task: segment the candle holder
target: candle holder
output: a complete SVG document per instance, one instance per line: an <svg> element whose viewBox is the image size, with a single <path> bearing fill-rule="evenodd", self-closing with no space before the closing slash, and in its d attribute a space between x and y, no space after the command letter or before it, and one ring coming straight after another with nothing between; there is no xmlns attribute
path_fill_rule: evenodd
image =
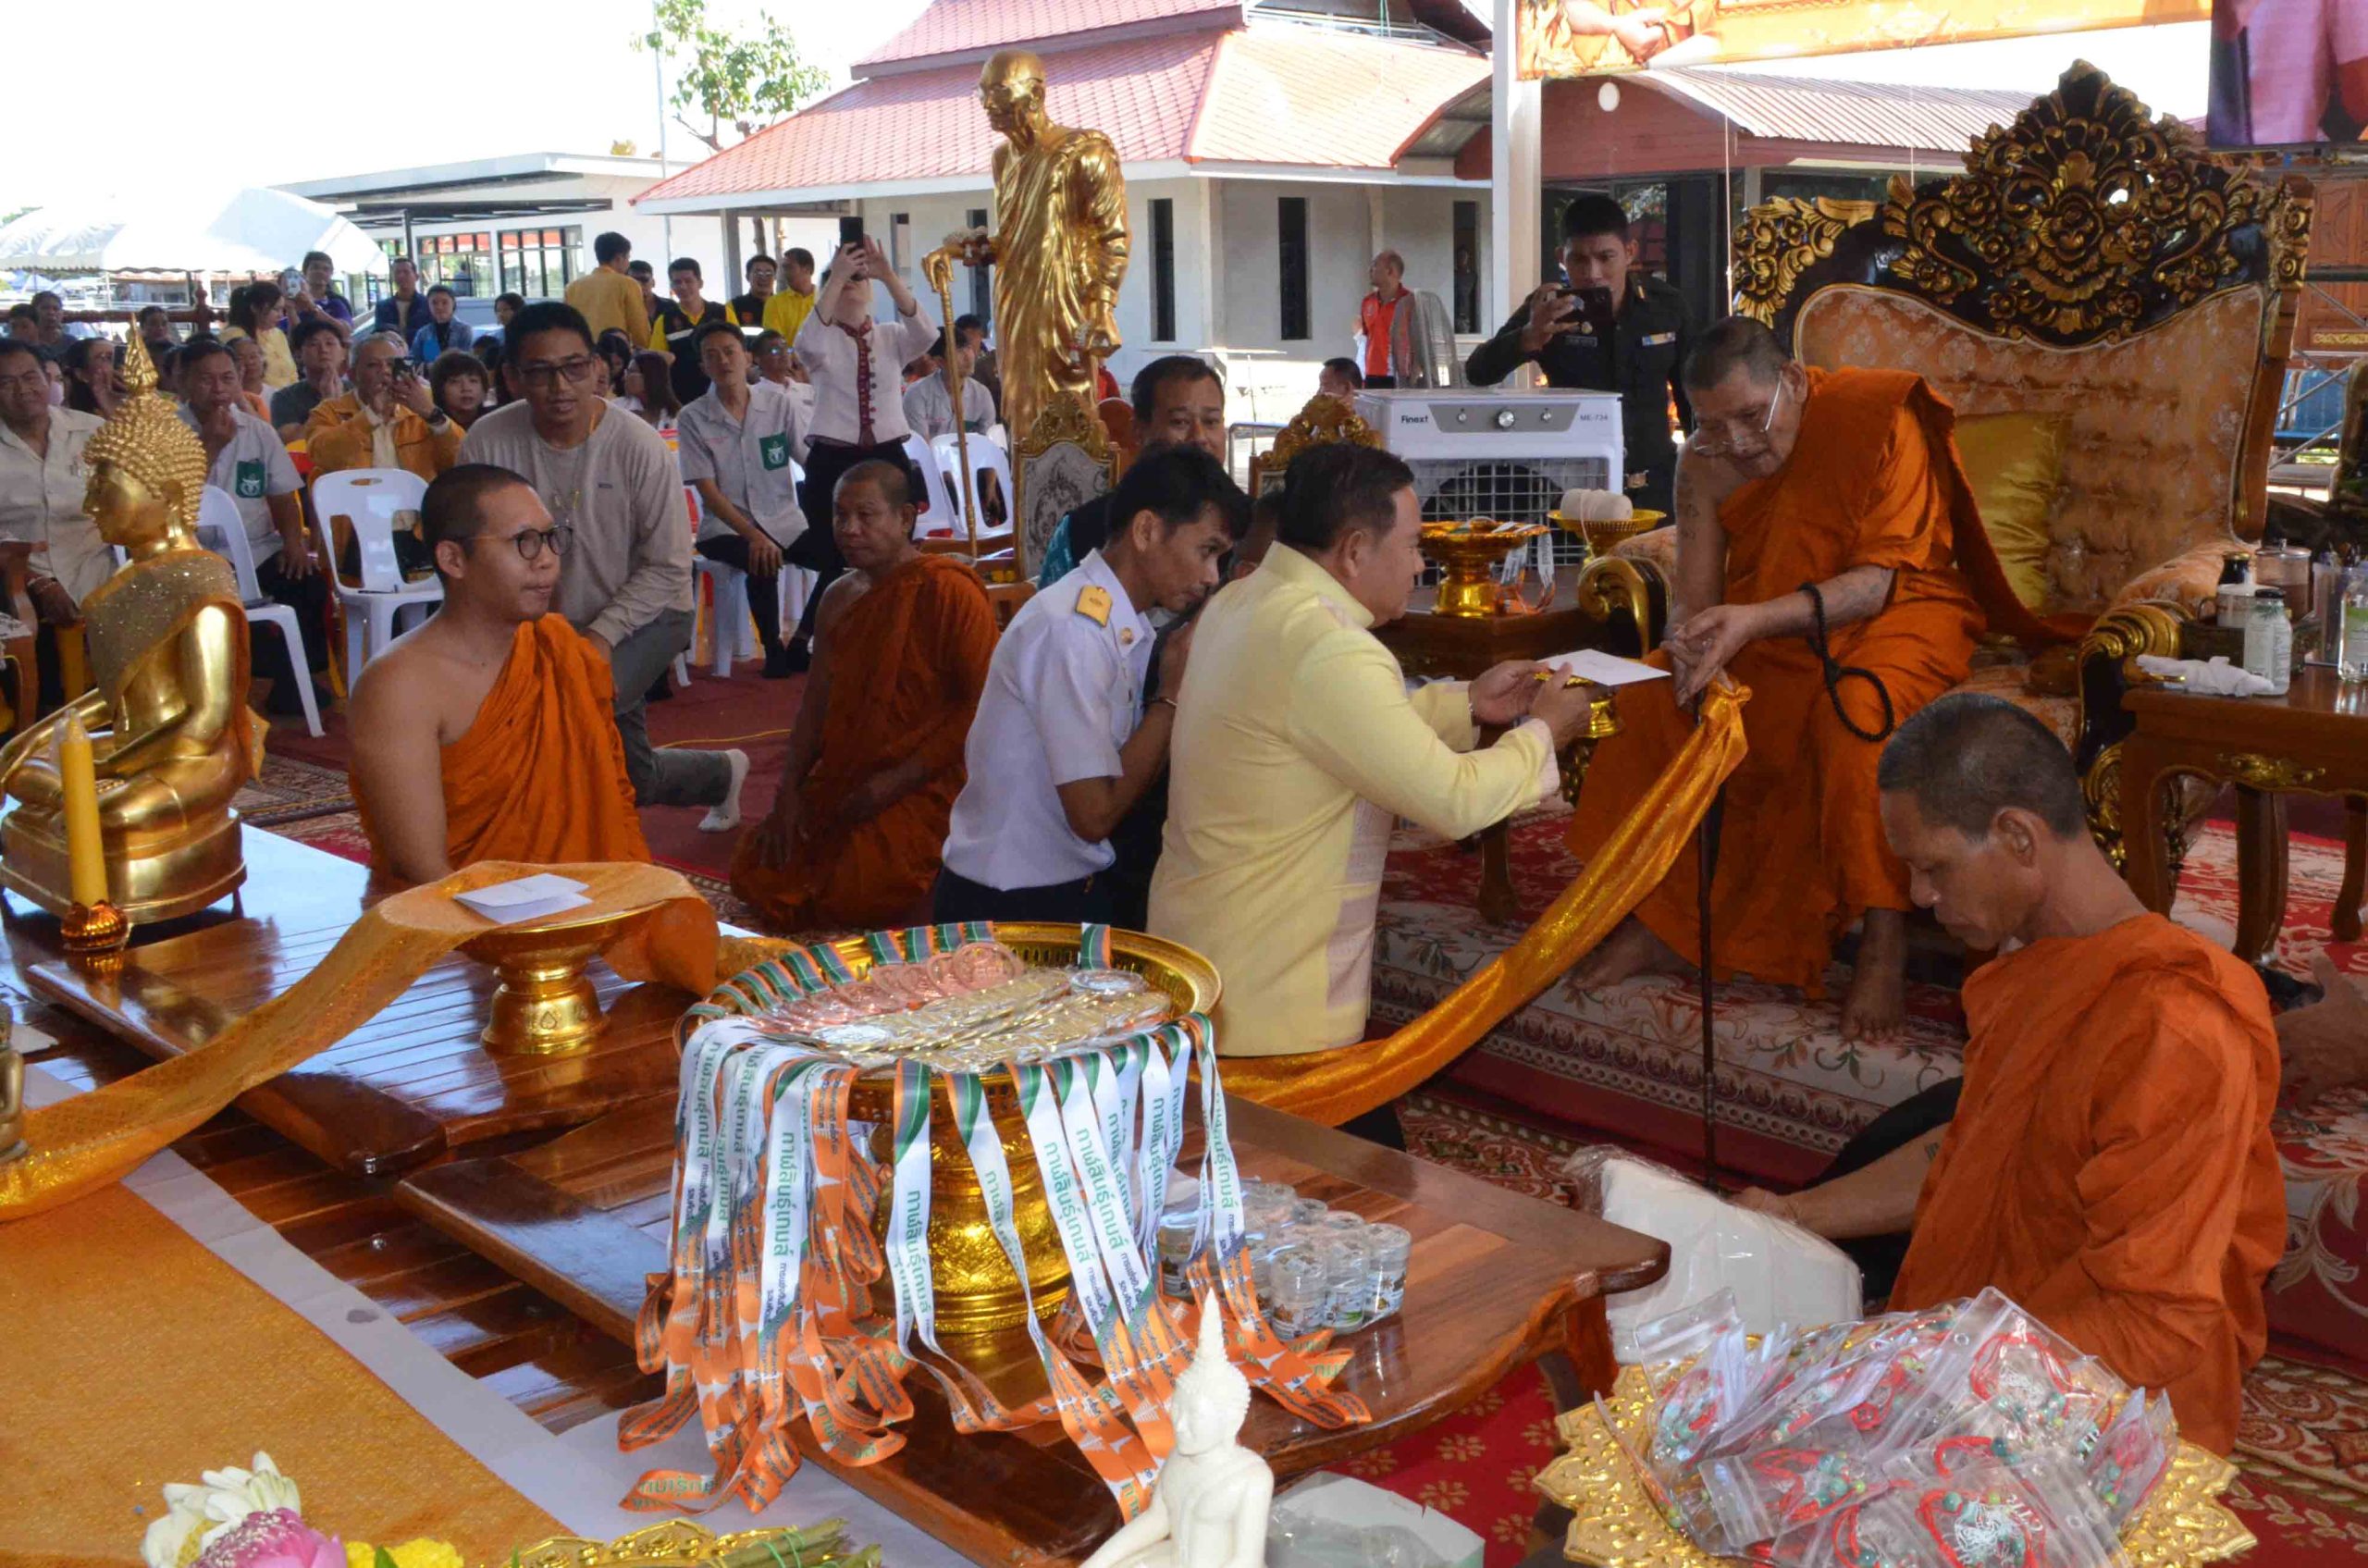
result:
<svg viewBox="0 0 2368 1568"><path fill-rule="evenodd" d="M83 969L99 973L114 973L121 969L130 929L130 921L111 902L102 899L94 905L73 904L61 919L61 939L69 959Z"/></svg>

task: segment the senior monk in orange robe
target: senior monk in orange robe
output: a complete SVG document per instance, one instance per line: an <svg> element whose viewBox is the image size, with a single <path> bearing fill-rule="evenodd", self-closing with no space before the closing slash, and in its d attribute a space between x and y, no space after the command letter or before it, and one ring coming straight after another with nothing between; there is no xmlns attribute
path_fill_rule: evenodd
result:
<svg viewBox="0 0 2368 1568"><path fill-rule="evenodd" d="M2285 1248L2284 1187L2269 1123L2278 1089L2280 1057L2262 982L2227 951L2142 907L2089 835L2077 775L2061 740L2036 720L1996 698L1944 697L1905 723L1884 751L1879 772L1883 831L1911 873L1912 896L1972 949L2002 952L1969 976L1962 993L1968 1026L1961 1094L1951 1118L1845 1175L1786 1198L1748 1191L1737 1201L1844 1241L1913 1230L1889 1304L1910 1310L1995 1287L2133 1385L2167 1390L2184 1435L2224 1454L2236 1438L2241 1377L2265 1348L2264 1280Z"/></svg>
<svg viewBox="0 0 2368 1568"><path fill-rule="evenodd" d="M1675 754L1692 725L1684 706L1721 672L1751 690L1744 719L1749 752L1727 784L1711 892L1714 965L1819 994L1833 940L1863 916L1861 940L1841 1019L1844 1038L1881 1038L1903 1022L1907 876L1881 839L1874 780L1885 713L1873 684L1852 673L1831 692L1812 642L1819 598L1834 659L1879 683L1900 722L1966 677L1987 607L1997 628L2037 642L2050 636L2014 599L1990 549L1955 453L1951 409L1912 372L1810 369L1792 361L1765 326L1733 316L1705 334L1684 369L1697 427L1679 461L1677 560L1665 647L1651 658L1676 678L1622 690L1623 734L1602 744L1591 761L1569 838L1582 859L1592 856ZM1572 975L1582 990L1698 961L1697 867L1690 846L1657 889Z"/></svg>
<svg viewBox="0 0 2368 1568"><path fill-rule="evenodd" d="M506 468L467 463L446 472L427 487L420 529L433 554L445 593L439 613L367 664L352 689L351 783L379 884L419 884L485 858L539 863L649 860L612 710L613 684L608 661L560 615L548 613L569 534L555 526L532 486Z"/></svg>
<svg viewBox="0 0 2368 1568"><path fill-rule="evenodd" d="M998 634L982 584L966 562L921 553L913 544L914 508L904 469L872 460L848 470L834 493L832 529L850 571L825 593L817 610L814 660L790 735L786 772L771 813L744 836L734 854L731 885L783 931L877 927L925 921L953 805L965 782L964 748Z"/></svg>

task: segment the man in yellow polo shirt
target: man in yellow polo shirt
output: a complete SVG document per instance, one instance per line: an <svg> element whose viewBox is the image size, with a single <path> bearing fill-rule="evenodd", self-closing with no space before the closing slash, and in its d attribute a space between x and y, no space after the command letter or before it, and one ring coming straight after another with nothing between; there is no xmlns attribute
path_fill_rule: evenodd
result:
<svg viewBox="0 0 2368 1568"><path fill-rule="evenodd" d="M780 333L785 341L795 344L798 332L815 306L818 296L813 256L804 248L791 248L784 252L781 278L782 286L766 301L761 324L763 329Z"/></svg>
<svg viewBox="0 0 2368 1568"><path fill-rule="evenodd" d="M1471 684L1437 683L1408 695L1398 661L1367 628L1402 614L1423 563L1413 475L1395 456L1340 443L1311 450L1290 466L1275 546L1256 571L1215 595L1199 619L1171 744L1169 812L1150 899L1150 928L1213 958L1225 981L1216 1023L1224 1055L1290 1055L1335 1048L1364 1038L1375 911L1391 828L1400 816L1449 838L1463 838L1548 796L1558 784L1557 753L1585 721L1584 696L1537 678L1543 665L1502 663ZM1511 726L1492 746L1476 749L1481 725Z"/></svg>
<svg viewBox="0 0 2368 1568"><path fill-rule="evenodd" d="M636 349L648 339L651 318L644 302L642 288L627 270L631 262L631 241L620 233L604 232L597 236L593 244L597 266L567 285L563 294L564 302L577 311L590 328L595 345L608 330L621 330Z"/></svg>

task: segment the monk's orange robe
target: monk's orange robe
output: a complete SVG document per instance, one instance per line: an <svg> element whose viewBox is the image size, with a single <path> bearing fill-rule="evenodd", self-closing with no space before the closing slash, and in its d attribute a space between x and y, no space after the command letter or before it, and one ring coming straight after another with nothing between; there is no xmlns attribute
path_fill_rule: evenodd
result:
<svg viewBox="0 0 2368 1568"><path fill-rule="evenodd" d="M1871 671L1888 690L1900 722L1966 678L1985 607L2012 602L1955 455L1951 408L1912 373L1813 369L1797 445L1782 471L1740 488L1720 511L1727 539L1723 602L1743 605L1782 598L1859 566L1894 569L1892 599L1875 617L1832 630L1830 647L1841 664ZM1712 890L1714 969L1819 991L1833 938L1868 908L1909 909L1906 872L1882 837L1875 781L1881 746L1856 737L1838 719L1807 638L1753 641L1730 661L1729 674L1752 693L1743 713L1748 753L1727 784ZM1675 706L1671 681L1622 687L1618 701L1623 730L1594 753L1570 833L1573 852L1589 859L1675 755L1695 722ZM1659 885L1634 910L1640 920L1689 962L1697 961L1697 864L1690 844ZM1847 679L1840 688L1855 723L1870 734L1881 728L1881 709L1864 682ZM1980 600L1956 563L1956 545L1970 537L1980 553ZM2001 629L2044 639L2027 612L2007 608Z"/></svg>
<svg viewBox="0 0 2368 1568"><path fill-rule="evenodd" d="M938 870L953 803L965 783L964 747L997 637L993 612L980 581L968 564L945 556L918 556L890 571L842 613L830 629L831 685L816 764L801 787L804 833L781 870L762 865L752 851L753 833L744 835L733 859L732 888L782 931L874 927L912 917L924 904ZM926 782L867 821L837 826L838 804L873 773L916 758L926 771Z"/></svg>
<svg viewBox="0 0 2368 1568"><path fill-rule="evenodd" d="M2285 1192L2271 1129L2280 1060L2263 984L2225 949L2149 913L2086 937L2046 939L1982 966L1962 989L1969 1030L1962 1101L1920 1195L1910 1247L1891 1301L1893 1308L1918 1308L1995 1287L2133 1385L2168 1390L2183 1435L2225 1455L2237 1435L2241 1377L2265 1349L2264 1280L2285 1248Z"/></svg>
<svg viewBox="0 0 2368 1568"><path fill-rule="evenodd" d="M540 863L650 861L613 716L613 680L609 663L559 614L549 614L517 627L509 657L466 733L440 750L449 862L455 870L486 858ZM373 845L372 869L380 878L389 875L372 825L374 808L360 775L349 775L359 818Z"/></svg>

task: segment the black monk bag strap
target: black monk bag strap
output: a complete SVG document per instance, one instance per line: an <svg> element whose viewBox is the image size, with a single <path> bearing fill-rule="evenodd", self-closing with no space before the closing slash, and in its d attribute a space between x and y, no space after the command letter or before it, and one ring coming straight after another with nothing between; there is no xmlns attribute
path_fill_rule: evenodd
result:
<svg viewBox="0 0 2368 1568"><path fill-rule="evenodd" d="M1892 697L1878 675L1864 668L1841 665L1831 652L1825 606L1819 587L1806 582L1798 587L1811 599L1814 623L1808 642L1820 661L1827 694L1841 722L1854 735L1871 744L1886 740L1897 727ZM1869 733L1851 717L1842 699L1843 682L1852 679L1862 681L1872 689L1881 710L1881 728Z"/></svg>

